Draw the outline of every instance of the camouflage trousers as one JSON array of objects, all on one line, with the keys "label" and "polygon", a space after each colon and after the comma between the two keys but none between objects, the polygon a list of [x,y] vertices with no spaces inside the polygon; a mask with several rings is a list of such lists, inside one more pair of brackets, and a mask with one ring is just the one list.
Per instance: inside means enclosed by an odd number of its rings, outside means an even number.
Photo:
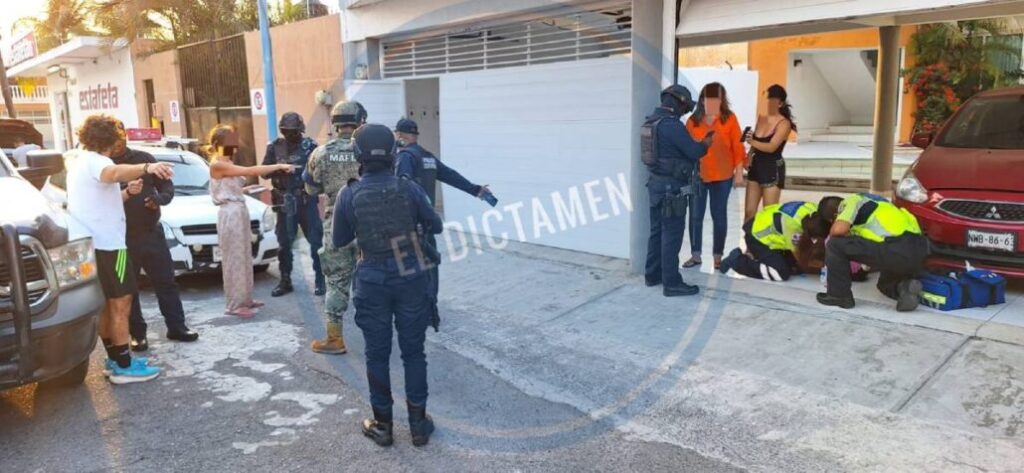
[{"label": "camouflage trousers", "polygon": [[349,305],[352,282],[357,256],[357,248],[354,243],[341,248],[335,248],[325,240],[325,244],[319,251],[322,270],[326,281],[326,292],[324,306],[328,322],[336,322],[341,323],[343,316]]}]

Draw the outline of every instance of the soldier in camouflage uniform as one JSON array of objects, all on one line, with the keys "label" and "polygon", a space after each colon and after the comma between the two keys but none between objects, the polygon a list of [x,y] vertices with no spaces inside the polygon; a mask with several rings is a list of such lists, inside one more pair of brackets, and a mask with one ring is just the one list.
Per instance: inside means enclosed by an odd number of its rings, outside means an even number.
[{"label": "soldier in camouflage uniform", "polygon": [[320,259],[327,286],[327,291],[324,305],[327,318],[327,339],[312,342],[311,349],[316,352],[328,354],[342,354],[346,352],[342,328],[342,318],[349,305],[350,291],[357,255],[355,242],[339,249],[333,247],[331,234],[335,201],[342,188],[359,177],[359,164],[354,153],[352,135],[356,128],[366,122],[367,114],[362,105],[354,101],[340,101],[332,108],[331,119],[337,133],[336,137],[314,151],[303,175],[306,191],[311,195],[326,195],[324,222],[325,237],[324,245],[320,250]]}]

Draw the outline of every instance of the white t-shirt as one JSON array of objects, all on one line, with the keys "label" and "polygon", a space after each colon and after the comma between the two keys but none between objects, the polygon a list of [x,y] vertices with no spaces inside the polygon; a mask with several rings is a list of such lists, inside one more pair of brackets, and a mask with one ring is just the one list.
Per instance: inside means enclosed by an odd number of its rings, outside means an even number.
[{"label": "white t-shirt", "polygon": [[99,179],[103,169],[114,164],[110,158],[91,151],[78,151],[69,161],[67,177],[67,210],[88,229],[93,238],[94,247],[98,250],[112,251],[126,248],[125,234],[126,230],[125,216],[119,183],[104,183]]}]

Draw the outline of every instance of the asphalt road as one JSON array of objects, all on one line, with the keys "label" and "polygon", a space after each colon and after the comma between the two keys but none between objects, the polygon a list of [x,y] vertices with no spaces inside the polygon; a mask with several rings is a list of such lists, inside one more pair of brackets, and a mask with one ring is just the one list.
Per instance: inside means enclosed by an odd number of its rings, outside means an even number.
[{"label": "asphalt road", "polygon": [[[46,391],[33,385],[0,393],[0,472],[175,471],[735,471],[735,467],[678,446],[628,437],[607,420],[596,420],[568,405],[529,395],[469,358],[444,348],[443,337],[428,333],[428,355],[431,389],[430,409],[439,427],[429,446],[414,449],[410,444],[401,394],[401,364],[396,343],[392,363],[396,402],[396,446],[383,450],[361,436],[357,424],[369,413],[362,357],[362,337],[346,315],[350,353],[341,357],[322,357],[307,350],[311,337],[323,335],[320,308],[308,280],[298,279],[296,293],[275,300],[268,295],[276,280],[273,271],[257,276],[256,295],[268,304],[254,319],[244,320],[224,316],[219,275],[188,276],[179,279],[190,325],[202,334],[198,344],[176,344],[165,340],[153,296],[146,291],[143,305],[150,324],[151,357],[166,371],[156,382],[112,387],[101,374],[102,348],[95,351],[86,385],[73,389]],[[492,428],[504,433],[500,436],[488,435]]]}]

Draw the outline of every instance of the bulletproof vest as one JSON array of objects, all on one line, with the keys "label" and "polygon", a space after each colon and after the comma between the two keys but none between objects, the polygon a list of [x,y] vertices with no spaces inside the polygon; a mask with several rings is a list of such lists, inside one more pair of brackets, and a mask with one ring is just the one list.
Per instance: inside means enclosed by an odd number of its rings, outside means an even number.
[{"label": "bulletproof vest", "polygon": [[436,198],[437,161],[435,156],[418,144],[413,144],[401,150],[414,156],[414,167],[416,175],[412,177],[424,190],[432,204]]},{"label": "bulletproof vest", "polygon": [[287,141],[283,138],[278,138],[273,143],[274,156],[277,164],[292,164],[300,167],[295,173],[289,174],[282,172],[277,172],[272,175],[271,180],[274,188],[283,191],[303,188],[301,178],[303,169],[306,164],[305,157],[310,150],[305,149],[309,146],[305,137],[296,148],[289,153]]},{"label": "bulletproof vest", "polygon": [[328,199],[328,205],[333,206],[338,192],[352,179],[358,179],[358,172],[359,164],[356,159],[353,139],[339,138],[330,141],[325,145],[324,152],[317,164],[319,180]]},{"label": "bulletproof vest", "polygon": [[[669,116],[654,115],[648,118],[641,130],[641,158],[652,174],[664,178],[672,178],[690,185],[693,185],[698,177],[696,173],[697,169],[694,163],[682,156],[666,156],[661,154],[658,145],[660,140],[659,133],[659,127],[665,119],[677,119]],[[649,134],[649,149],[646,155],[644,151],[648,145],[644,143],[646,134]]]},{"label": "bulletproof vest", "polygon": [[381,183],[357,182],[353,188],[353,204],[356,221],[355,229],[357,244],[365,259],[393,259],[399,251],[406,254],[413,254],[415,248],[414,243],[416,236],[416,224],[413,218],[412,203],[409,197],[408,182],[400,179],[396,179]]}]

